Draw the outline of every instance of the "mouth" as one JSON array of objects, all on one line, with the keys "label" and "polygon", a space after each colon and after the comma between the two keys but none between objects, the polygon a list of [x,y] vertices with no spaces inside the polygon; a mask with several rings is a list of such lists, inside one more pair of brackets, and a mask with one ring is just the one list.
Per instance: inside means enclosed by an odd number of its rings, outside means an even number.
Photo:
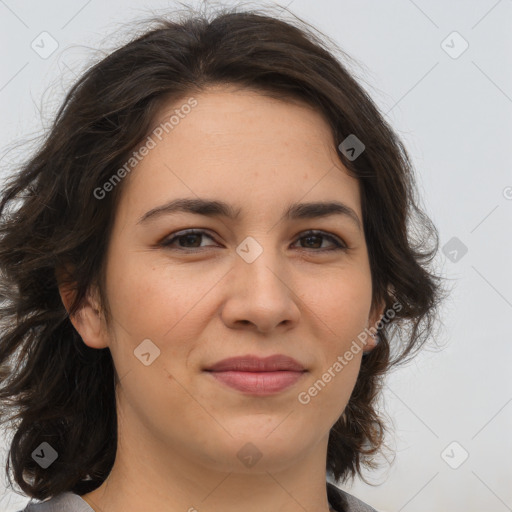
[{"label": "mouth", "polygon": [[217,371],[219,372],[209,372],[217,381],[232,388],[245,393],[257,395],[267,395],[277,393],[286,389],[294,385],[304,376],[306,372],[284,371],[264,372]]},{"label": "mouth", "polygon": [[254,355],[247,355],[234,357],[221,360],[206,369],[208,371],[230,371],[259,372],[290,371],[301,372],[305,370],[304,366],[294,359],[288,356],[281,354],[274,355],[262,358]]},{"label": "mouth", "polygon": [[292,358],[279,354],[265,358],[249,355],[222,360],[205,370],[215,379],[222,384],[244,393],[261,396],[277,393],[291,387],[304,377],[307,371],[302,365]]}]

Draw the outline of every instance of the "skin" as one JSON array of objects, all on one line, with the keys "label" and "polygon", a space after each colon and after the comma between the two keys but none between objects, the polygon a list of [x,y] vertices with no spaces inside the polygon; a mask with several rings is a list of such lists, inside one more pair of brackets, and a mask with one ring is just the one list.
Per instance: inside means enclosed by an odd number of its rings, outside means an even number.
[{"label": "skin", "polygon": [[[88,347],[110,349],[120,381],[117,389],[118,443],[115,465],[105,483],[82,498],[97,512],[163,511],[238,512],[242,503],[245,512],[328,512],[325,467],[329,431],[347,404],[356,381],[362,357],[362,350],[306,405],[297,400],[347,350],[364,328],[375,324],[383,314],[383,306],[371,311],[372,286],[365,234],[346,216],[335,215],[323,218],[287,221],[282,215],[288,203],[337,200],[353,208],[362,224],[359,183],[347,174],[336,153],[329,126],[317,111],[302,103],[279,101],[249,90],[223,86],[194,95],[199,104],[126,176],[107,255],[107,292],[114,320],[111,333],[107,329],[97,294],[93,289],[84,309],[71,320]],[[226,357],[251,354],[263,357],[279,353],[293,357],[309,370],[300,382],[285,390],[266,397],[251,396],[223,385],[202,369]],[[240,219],[216,218],[187,213],[163,216],[145,224],[136,224],[142,214],[173,199],[196,197],[223,200],[241,209]],[[235,250],[250,235],[264,248],[261,256],[248,264]],[[146,367],[133,353],[144,339],[149,339],[160,349],[160,356]],[[263,456],[251,468],[243,464],[236,454],[250,441]],[[337,245],[322,236],[308,240],[302,233],[313,228],[339,238],[349,249],[320,252]],[[175,241],[172,248],[159,246],[158,242],[191,227],[208,233]],[[157,121],[166,119],[183,103],[166,105]],[[61,287],[62,302],[69,308],[72,293]]]}]

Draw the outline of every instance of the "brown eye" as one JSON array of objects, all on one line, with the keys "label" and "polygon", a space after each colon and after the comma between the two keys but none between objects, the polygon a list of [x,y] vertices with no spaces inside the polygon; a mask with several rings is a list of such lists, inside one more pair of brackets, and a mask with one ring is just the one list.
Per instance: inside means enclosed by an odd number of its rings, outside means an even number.
[{"label": "brown eye", "polygon": [[[200,245],[201,238],[206,236],[207,238],[214,239],[204,231],[194,230],[189,230],[187,231],[180,232],[168,239],[163,241],[161,245],[168,248],[172,246],[176,241],[180,243],[178,249],[183,248],[184,250],[189,249],[194,249],[204,247]],[[183,247],[183,244],[187,245],[189,244],[191,245],[187,247]]]},{"label": "brown eye", "polygon": [[[304,249],[309,249],[315,252],[323,252],[348,249],[347,245],[339,238],[321,231],[308,231],[301,236],[297,241],[305,240],[305,243],[299,248]],[[207,232],[200,230],[185,230],[175,234],[160,243],[161,246],[172,250],[176,249],[185,251],[189,250],[194,252],[194,250],[212,246],[202,246],[201,241],[204,236],[211,240],[215,240]],[[324,241],[330,242],[335,247],[327,248],[322,248]]]},{"label": "brown eye", "polygon": [[[336,237],[320,231],[308,231],[297,240],[306,240],[306,245],[302,248],[309,249],[319,249],[315,252],[320,252],[336,250],[345,250],[348,248],[345,243]],[[321,248],[323,240],[327,240],[334,244],[334,248]]]}]

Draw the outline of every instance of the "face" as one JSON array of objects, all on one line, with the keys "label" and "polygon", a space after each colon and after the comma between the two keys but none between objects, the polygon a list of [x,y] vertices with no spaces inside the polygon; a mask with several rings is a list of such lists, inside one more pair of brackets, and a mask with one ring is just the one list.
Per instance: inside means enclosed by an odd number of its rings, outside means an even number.
[{"label": "face", "polygon": [[[259,470],[288,467],[318,446],[325,448],[329,431],[344,410],[356,382],[362,355],[362,349],[349,361],[343,357],[361,332],[379,318],[370,316],[372,287],[369,263],[363,228],[358,180],[349,176],[338,158],[330,129],[319,113],[305,105],[280,101],[246,90],[216,88],[194,96],[198,103],[139,163],[125,181],[108,250],[106,290],[113,318],[113,334],[84,332],[83,341],[94,348],[110,347],[118,377],[118,406],[124,417],[141,435],[169,451],[215,469],[245,471],[237,455],[243,450],[262,453]],[[263,358],[279,353],[300,362],[305,372],[247,377],[247,373],[215,375],[206,369],[226,358],[249,355]],[[236,217],[218,214],[211,208],[201,213],[186,211],[153,211],[177,199],[224,202]],[[294,204],[342,202],[346,211],[322,216],[296,214],[309,210],[295,208],[289,218],[284,214]],[[171,104],[160,112],[155,124],[168,119],[181,104]]]}]

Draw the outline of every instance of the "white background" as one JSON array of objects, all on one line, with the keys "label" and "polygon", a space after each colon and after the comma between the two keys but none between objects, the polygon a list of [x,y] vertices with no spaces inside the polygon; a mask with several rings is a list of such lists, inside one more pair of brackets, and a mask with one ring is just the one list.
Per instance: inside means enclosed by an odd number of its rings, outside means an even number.
[{"label": "white background", "polygon": [[[469,249],[456,263],[440,252],[437,263],[454,288],[443,310],[443,327],[436,341],[445,349],[426,351],[412,363],[391,374],[384,395],[387,414],[394,420],[395,436],[387,440],[396,450],[395,462],[366,477],[378,487],[359,482],[346,489],[381,511],[428,512],[436,511],[501,512],[512,510],[512,383],[510,368],[512,360],[512,338],[509,322],[512,317],[512,199],[511,145],[512,133],[512,1],[372,0],[285,0],[293,12],[325,33],[360,63],[359,69],[351,68],[405,142],[417,170],[423,205],[439,229],[442,247],[455,236]],[[37,135],[50,124],[53,113],[74,79],[87,65],[97,48],[107,51],[116,44],[115,32],[127,33],[124,24],[174,6],[173,2],[129,0],[122,1],[0,0],[0,84],[2,173],[8,172],[12,159],[31,150],[30,142],[9,153],[14,142]],[[30,46],[44,30],[50,33],[60,46],[48,59],[41,58]],[[457,59],[447,54],[441,43],[455,30],[470,45]],[[20,509],[27,500],[1,487],[0,510],[10,512]],[[452,469],[441,455],[454,440],[459,444],[444,457],[455,466],[464,450],[470,455],[458,469]],[[451,35],[443,45],[455,56],[465,43]],[[251,1],[249,7],[261,5]]]}]

